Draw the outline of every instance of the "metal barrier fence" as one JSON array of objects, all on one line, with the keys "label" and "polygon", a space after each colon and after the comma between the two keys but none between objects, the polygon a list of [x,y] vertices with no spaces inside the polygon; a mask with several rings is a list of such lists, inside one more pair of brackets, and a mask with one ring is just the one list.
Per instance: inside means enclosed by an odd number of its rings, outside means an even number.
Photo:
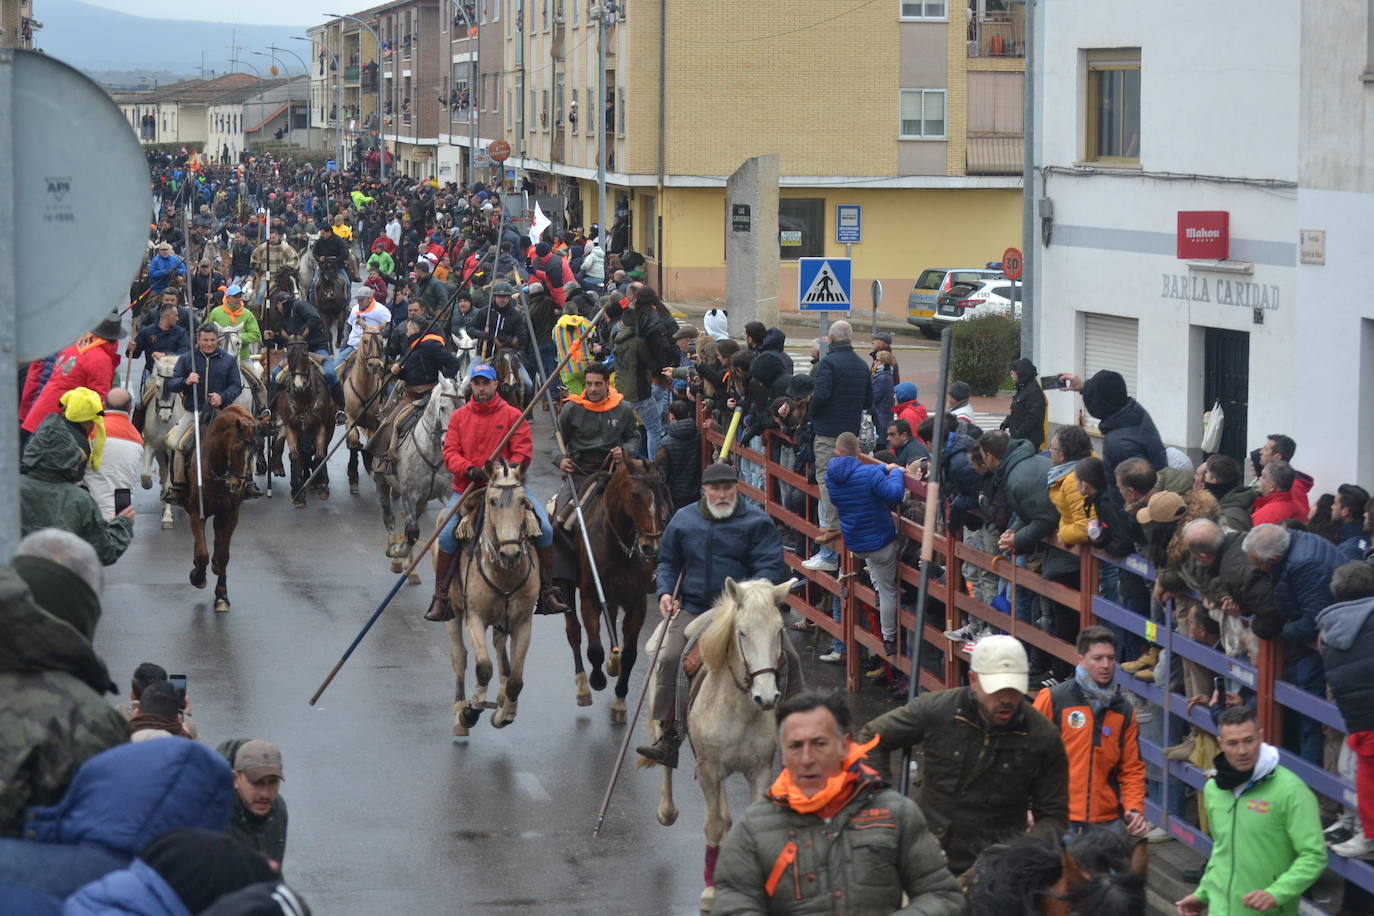
[{"label": "metal barrier fence", "polygon": [[[1023,588],[1078,612],[1080,628],[1099,623],[1122,629],[1164,650],[1153,684],[1117,670],[1117,684],[1212,736],[1218,732],[1206,707],[1187,708],[1187,698],[1169,691],[1169,665],[1184,657],[1212,673],[1253,689],[1258,718],[1268,741],[1279,748],[1281,762],[1320,796],[1354,809],[1357,805],[1354,785],[1280,747],[1284,709],[1293,710],[1345,735],[1345,725],[1336,705],[1281,679],[1284,652],[1279,640],[1260,640],[1258,657],[1250,661],[1234,658],[1187,638],[1175,630],[1173,601],[1164,606],[1164,620],[1157,623],[1098,594],[1103,567],[1114,566],[1153,582],[1152,564],[1136,554],[1119,560],[1085,547],[1057,547],[1080,557],[1079,587],[1075,588],[1051,581],[1018,566],[1005,556],[987,554],[964,542],[958,525],[954,531],[931,534],[936,562],[945,569],[942,579],[929,578],[929,605],[918,654],[912,646],[886,662],[910,677],[913,658],[939,661],[919,667],[920,688],[934,690],[966,684],[967,661],[943,634],[945,627],[956,628],[965,613],[1071,664],[1076,664],[1077,647],[1016,617],[1014,594]],[[859,646],[883,657],[882,639],[877,627],[877,593],[858,578],[864,562],[842,549],[837,573],[806,569],[804,562],[822,529],[812,520],[820,489],[805,476],[773,459],[777,446],[792,445],[785,437],[768,430],[762,451],[733,444],[732,455],[762,470],[762,487],[741,480],[740,492],[805,541],[784,556],[791,573],[805,582],[785,603],[826,634],[844,641],[846,686],[853,692],[861,683]],[[1203,856],[1210,857],[1212,842],[1200,827],[1166,811],[1171,782],[1181,782],[1201,793],[1208,776],[1189,762],[1164,758],[1169,732],[1167,717],[1162,725],[1163,743],[1140,737],[1141,756],[1159,774],[1163,804],[1147,799],[1146,817]],[[1006,614],[976,599],[964,588],[963,565],[967,563],[1010,582],[1013,612]],[[1374,894],[1374,863],[1328,854],[1329,869]],[[708,428],[702,434],[703,465],[717,454],[725,438],[718,428]],[[928,537],[921,523],[899,516],[898,534],[919,545]],[[785,486],[806,494],[806,516],[790,510],[781,496]],[[897,624],[908,640],[915,624],[915,614],[901,606]],[[899,567],[901,580],[916,588],[920,572],[904,562]],[[908,490],[923,494],[923,485],[907,477]],[[1302,913],[1325,912],[1304,899]],[[835,598],[839,599],[839,620],[830,614]],[[940,618],[937,602],[948,619]]]}]

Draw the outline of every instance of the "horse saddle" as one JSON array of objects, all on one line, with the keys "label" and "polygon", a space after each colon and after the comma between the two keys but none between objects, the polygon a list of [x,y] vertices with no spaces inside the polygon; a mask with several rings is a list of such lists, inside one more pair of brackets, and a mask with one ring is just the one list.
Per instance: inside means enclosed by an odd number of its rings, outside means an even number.
[{"label": "horse saddle", "polygon": [[[341,382],[346,381],[350,371],[357,361],[357,350],[353,350],[344,357],[336,366],[336,374]],[[317,358],[317,365],[323,365],[323,357],[311,353],[312,358]]]},{"label": "horse saddle", "polygon": [[[552,500],[550,514],[553,519],[553,524],[561,526],[568,532],[574,531],[576,513],[573,499],[569,496],[566,488],[561,488]],[[593,500],[599,496],[607,484],[611,476],[609,471],[600,471],[586,477],[579,493],[579,499],[584,511]]]},{"label": "horse saddle", "polygon": [[397,438],[404,437],[414,428],[423,414],[429,399],[430,394],[426,394],[414,401],[403,403],[398,411],[394,425]]}]

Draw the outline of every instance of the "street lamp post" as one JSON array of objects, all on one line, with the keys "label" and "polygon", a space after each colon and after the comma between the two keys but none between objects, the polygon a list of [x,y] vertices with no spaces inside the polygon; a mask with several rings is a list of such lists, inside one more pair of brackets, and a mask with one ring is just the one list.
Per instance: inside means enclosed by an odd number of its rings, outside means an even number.
[{"label": "street lamp post", "polygon": [[[463,0],[455,0],[455,7],[462,15],[467,27],[469,46],[470,78],[468,95],[469,149],[469,188],[477,183],[476,149],[477,145],[477,111],[475,103],[478,96],[478,48],[480,41],[480,23],[475,26],[466,9]],[[450,113],[452,110],[452,98],[450,98]]]},{"label": "street lamp post", "polygon": [[[289,49],[278,47],[273,45],[269,45],[269,50],[281,53],[286,53],[297,59],[303,69],[303,75],[308,78],[309,74],[309,68],[299,54]],[[289,109],[288,126],[288,131],[292,130],[292,121],[294,117],[294,112]],[[291,77],[288,71],[287,76],[289,82]],[[307,140],[307,147],[311,142]],[[288,81],[288,88],[291,85]]]},{"label": "street lamp post", "polygon": [[[335,119],[337,127],[337,166],[341,171],[345,166],[345,149],[343,125],[342,82],[341,60],[338,54],[330,50],[325,42],[320,42],[320,47],[330,56],[334,74],[335,96]],[[315,43],[313,39],[305,37],[293,36],[294,40],[309,41],[313,47]]]},{"label": "street lamp post", "polygon": [[[289,74],[287,74],[287,114],[286,137],[288,145],[293,143],[290,114],[293,104],[293,94]],[[277,59],[274,53],[259,51],[250,51],[250,53],[259,56],[267,56],[271,60],[274,67],[278,64]]]},{"label": "street lamp post", "polygon": [[382,76],[380,68],[381,52],[381,42],[378,32],[370,25],[359,17],[343,14],[323,13],[327,17],[348,20],[356,23],[367,30],[372,35],[377,54],[377,116],[379,136],[379,179],[385,181],[387,176],[385,126],[383,111]]},{"label": "street lamp post", "polygon": [[[609,251],[609,236],[606,220],[606,201],[607,121],[605,113],[606,105],[606,44],[608,30],[615,20],[620,7],[612,0],[605,0],[597,11],[599,36],[598,47],[598,87],[599,101],[592,115],[599,119],[598,138],[598,168],[597,172],[598,194],[598,236],[603,251]],[[616,117],[622,117],[623,113],[616,110]]]},{"label": "street lamp post", "polygon": [[[261,73],[251,64],[241,59],[235,58],[231,60],[231,64],[235,65],[242,64],[250,68],[258,79],[260,85],[258,101],[258,120],[261,121],[263,112],[263,95],[265,92],[265,83]],[[247,131],[245,129],[244,134],[245,151],[248,147]]]}]

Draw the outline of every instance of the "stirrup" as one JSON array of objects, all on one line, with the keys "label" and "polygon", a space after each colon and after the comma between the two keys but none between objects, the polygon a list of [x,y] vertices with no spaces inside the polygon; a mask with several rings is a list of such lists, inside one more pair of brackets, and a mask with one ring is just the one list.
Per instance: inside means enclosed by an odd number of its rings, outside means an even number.
[{"label": "stirrup", "polygon": [[679,750],[684,736],[674,721],[665,727],[659,739],[653,745],[636,747],[636,752],[644,758],[670,768],[678,767]]},{"label": "stirrup", "polygon": [[541,589],[535,608],[535,613],[542,615],[558,615],[568,613],[573,609],[564,599],[561,589],[556,585],[551,585]]},{"label": "stirrup", "polygon": [[429,608],[423,616],[425,620],[433,622],[444,622],[455,619],[449,599],[446,595],[434,595]]}]

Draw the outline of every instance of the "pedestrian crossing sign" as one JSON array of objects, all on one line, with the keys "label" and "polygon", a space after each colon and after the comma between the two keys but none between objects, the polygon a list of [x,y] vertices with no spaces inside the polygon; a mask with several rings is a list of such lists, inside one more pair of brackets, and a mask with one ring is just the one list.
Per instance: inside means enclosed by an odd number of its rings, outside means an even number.
[{"label": "pedestrian crossing sign", "polygon": [[852,304],[852,264],[849,258],[800,258],[799,263],[799,307],[800,311],[849,312]]}]

